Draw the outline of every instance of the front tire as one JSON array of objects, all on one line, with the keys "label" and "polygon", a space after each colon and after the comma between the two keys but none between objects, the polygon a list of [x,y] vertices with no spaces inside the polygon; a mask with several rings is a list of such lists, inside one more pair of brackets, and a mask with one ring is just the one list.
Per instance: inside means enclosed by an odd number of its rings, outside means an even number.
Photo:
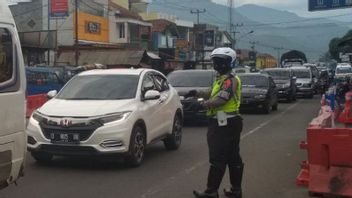
[{"label": "front tire", "polygon": [[272,107],[271,108],[270,104],[266,104],[263,109],[264,114],[270,114]]},{"label": "front tire", "polygon": [[126,159],[129,166],[133,167],[137,167],[141,165],[144,158],[146,143],[146,139],[145,132],[143,128],[139,126],[135,126],[132,131],[129,148],[129,153]]},{"label": "front tire", "polygon": [[274,111],[277,111],[278,109],[278,102],[276,102],[272,107],[273,112]]},{"label": "front tire", "polygon": [[165,139],[164,140],[164,145],[167,150],[176,150],[180,147],[182,140],[182,128],[183,126],[182,121],[182,117],[178,114],[177,114],[174,119],[173,128],[172,134]]}]

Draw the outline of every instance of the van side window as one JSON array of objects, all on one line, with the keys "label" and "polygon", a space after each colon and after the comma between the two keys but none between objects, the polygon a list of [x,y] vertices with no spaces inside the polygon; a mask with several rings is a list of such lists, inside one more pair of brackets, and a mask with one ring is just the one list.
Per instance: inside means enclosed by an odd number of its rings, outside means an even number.
[{"label": "van side window", "polygon": [[4,83],[12,79],[14,73],[13,54],[13,45],[11,33],[6,29],[4,28],[0,28],[0,84]]}]

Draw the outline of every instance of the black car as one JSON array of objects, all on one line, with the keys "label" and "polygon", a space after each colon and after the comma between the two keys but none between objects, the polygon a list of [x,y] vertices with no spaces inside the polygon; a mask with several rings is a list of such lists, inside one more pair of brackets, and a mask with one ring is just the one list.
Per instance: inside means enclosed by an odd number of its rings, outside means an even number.
[{"label": "black car", "polygon": [[181,102],[183,106],[185,121],[191,121],[202,122],[207,120],[206,115],[206,110],[199,105],[200,101],[206,100],[210,97],[212,85],[216,78],[216,71],[212,70],[178,70],[173,72],[168,75],[168,79],[170,83],[178,92],[181,98]]},{"label": "black car", "polygon": [[266,69],[262,72],[268,74],[273,78],[273,79],[278,89],[278,95],[279,99],[284,99],[288,101],[289,102],[295,101],[296,99],[296,94],[297,90],[296,83],[296,78],[293,73],[289,68],[273,68],[271,69]]},{"label": "black car", "polygon": [[272,77],[266,74],[261,74],[243,74],[239,75],[242,82],[242,93],[241,108],[240,106],[241,111],[250,109],[255,110],[261,110],[265,113],[270,113],[271,109],[275,111],[278,109],[278,91],[275,83]]}]

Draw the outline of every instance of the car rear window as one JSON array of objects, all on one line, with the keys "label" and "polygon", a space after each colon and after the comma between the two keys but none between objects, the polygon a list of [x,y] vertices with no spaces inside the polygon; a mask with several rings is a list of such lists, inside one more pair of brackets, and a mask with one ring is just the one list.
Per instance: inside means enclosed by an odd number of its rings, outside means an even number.
[{"label": "car rear window", "polygon": [[290,77],[290,72],[286,70],[266,70],[265,73],[269,74],[271,76],[275,79],[289,79]]},{"label": "car rear window", "polygon": [[75,100],[107,100],[130,99],[135,98],[136,92],[138,86],[139,76],[135,75],[91,75],[87,76],[76,76],[70,81],[68,83],[57,96],[58,99]]},{"label": "car rear window", "polygon": [[311,75],[310,70],[306,69],[308,70],[293,70],[294,74],[297,78],[310,79],[311,77]]},{"label": "car rear window", "polygon": [[352,67],[338,67],[336,70],[336,74],[337,74],[352,73]]},{"label": "car rear window", "polygon": [[213,73],[211,72],[175,72],[170,74],[169,73],[168,79],[171,85],[175,87],[211,87],[213,82]]},{"label": "car rear window", "polygon": [[267,87],[269,86],[269,82],[268,78],[264,76],[253,75],[249,75],[247,76],[240,76],[241,81],[243,86],[246,87],[246,86],[255,87]]}]

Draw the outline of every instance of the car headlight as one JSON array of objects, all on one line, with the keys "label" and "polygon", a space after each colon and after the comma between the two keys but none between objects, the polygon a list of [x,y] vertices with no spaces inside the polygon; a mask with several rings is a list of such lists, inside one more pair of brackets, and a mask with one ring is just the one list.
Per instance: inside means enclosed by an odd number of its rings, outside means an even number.
[{"label": "car headlight", "polygon": [[40,122],[47,120],[46,119],[46,117],[37,111],[34,111],[32,115],[32,118],[37,121]]},{"label": "car headlight", "polygon": [[132,112],[130,111],[125,111],[127,112],[122,112],[110,114],[104,116],[99,118],[99,120],[100,120],[102,124],[104,124],[112,122],[125,120],[129,117]]},{"label": "car headlight", "polygon": [[287,89],[285,88],[290,88],[290,84],[285,84],[284,83],[283,88]]},{"label": "car headlight", "polygon": [[255,99],[265,99],[266,97],[267,96],[261,94],[259,95],[254,96]]}]

